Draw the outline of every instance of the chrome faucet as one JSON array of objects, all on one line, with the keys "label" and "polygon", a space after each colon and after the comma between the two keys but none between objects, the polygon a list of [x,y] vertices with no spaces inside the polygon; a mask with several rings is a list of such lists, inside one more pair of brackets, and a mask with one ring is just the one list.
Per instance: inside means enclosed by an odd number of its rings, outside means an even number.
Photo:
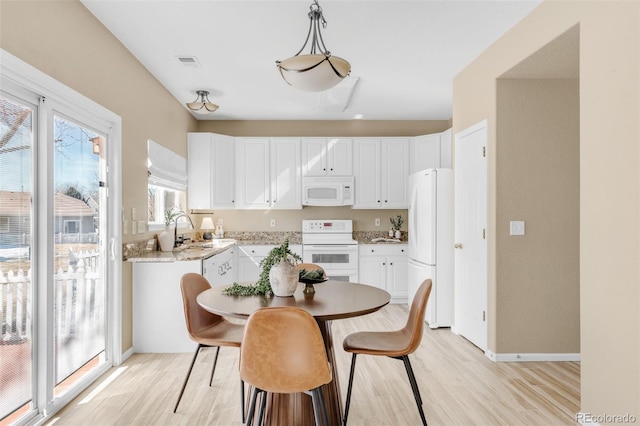
[{"label": "chrome faucet", "polygon": [[174,238],[174,247],[178,247],[179,245],[183,243],[183,238],[179,241],[177,237],[177,227],[178,227],[177,223],[179,218],[182,217],[186,217],[190,223],[190,227],[191,229],[195,229],[195,227],[190,217],[186,213],[182,212],[181,212],[175,217]]}]

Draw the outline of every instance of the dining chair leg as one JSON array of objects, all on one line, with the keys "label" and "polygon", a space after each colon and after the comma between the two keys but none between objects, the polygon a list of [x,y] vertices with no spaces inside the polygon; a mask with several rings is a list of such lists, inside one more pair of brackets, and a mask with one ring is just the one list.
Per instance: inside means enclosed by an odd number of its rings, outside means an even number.
[{"label": "dining chair leg", "polygon": [[240,380],[241,384],[241,399],[242,419],[243,425],[246,421],[246,416],[245,397],[245,385],[243,380],[242,379]]},{"label": "dining chair leg", "polygon": [[346,400],[344,416],[343,417],[343,425],[347,425],[347,421],[350,404],[352,388],[357,354],[353,352],[351,364],[349,380]]},{"label": "dining chair leg", "polygon": [[211,387],[213,378],[217,363],[220,348],[218,345],[216,348],[216,352],[212,369],[211,373],[209,386]]},{"label": "dining chair leg", "polygon": [[255,408],[257,397],[257,396],[260,391],[257,387],[254,387],[252,393],[250,401],[249,411],[248,411],[246,423],[247,426],[251,426],[255,412]]},{"label": "dining chair leg", "polygon": [[177,409],[182,397],[194,365],[199,352],[202,347],[205,347],[205,345],[199,344],[195,352],[189,369],[186,377],[184,381],[180,392],[175,406],[173,411],[174,413],[178,410]]},{"label": "dining chair leg", "polygon": [[260,410],[259,412],[258,425],[261,426],[264,424],[264,418],[266,406],[266,401],[268,393],[266,391],[262,391],[261,400]]},{"label": "dining chair leg", "polygon": [[423,426],[427,426],[427,422],[425,416],[422,405],[422,401],[416,379],[407,354],[402,357],[408,376],[413,392],[422,422]]}]

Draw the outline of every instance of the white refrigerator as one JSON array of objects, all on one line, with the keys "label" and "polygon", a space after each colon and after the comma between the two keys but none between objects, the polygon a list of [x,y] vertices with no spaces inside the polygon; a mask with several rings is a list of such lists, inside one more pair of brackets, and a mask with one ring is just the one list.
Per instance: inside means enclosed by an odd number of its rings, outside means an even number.
[{"label": "white refrigerator", "polygon": [[453,178],[451,169],[426,169],[411,175],[409,183],[408,242],[409,268],[408,277],[408,301],[410,305],[419,286],[425,279],[430,278],[433,284],[427,307],[425,319],[431,328],[448,327],[453,326],[454,293],[453,270],[454,247],[453,236]]}]

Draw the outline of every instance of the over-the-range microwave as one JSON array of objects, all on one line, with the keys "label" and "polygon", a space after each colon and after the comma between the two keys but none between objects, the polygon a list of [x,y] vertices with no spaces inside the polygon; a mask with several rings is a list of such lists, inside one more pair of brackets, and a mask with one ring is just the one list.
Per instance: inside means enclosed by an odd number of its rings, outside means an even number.
[{"label": "over-the-range microwave", "polygon": [[354,204],[354,176],[315,176],[313,177],[303,177],[303,191],[302,204],[306,206],[345,206]]}]

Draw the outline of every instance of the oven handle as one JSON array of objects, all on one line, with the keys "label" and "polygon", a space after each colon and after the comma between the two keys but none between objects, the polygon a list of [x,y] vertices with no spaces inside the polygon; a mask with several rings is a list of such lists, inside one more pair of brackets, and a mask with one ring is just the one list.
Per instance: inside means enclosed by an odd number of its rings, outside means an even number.
[{"label": "oven handle", "polygon": [[[336,248],[344,251],[357,251],[358,249],[357,245],[303,245],[303,251],[306,247],[306,249],[311,249],[321,251],[325,251],[330,250],[335,252]],[[328,250],[323,250],[326,249]]]}]

